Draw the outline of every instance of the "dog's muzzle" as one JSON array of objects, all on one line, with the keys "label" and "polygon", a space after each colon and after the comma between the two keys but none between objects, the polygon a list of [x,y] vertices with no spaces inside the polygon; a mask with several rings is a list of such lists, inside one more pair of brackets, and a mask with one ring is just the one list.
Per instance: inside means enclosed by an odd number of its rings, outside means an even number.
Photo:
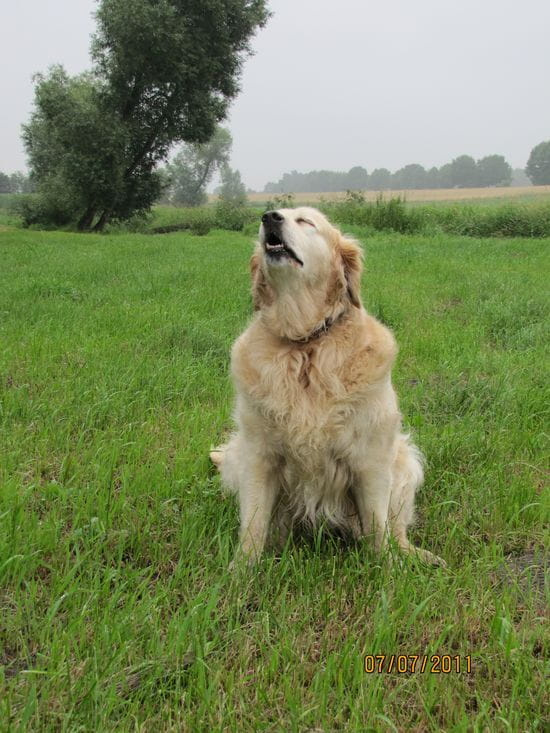
[{"label": "dog's muzzle", "polygon": [[266,253],[269,259],[277,261],[283,258],[291,259],[303,266],[303,261],[298,257],[294,251],[283,239],[282,227],[285,217],[276,211],[268,211],[263,214],[262,219],[264,238],[263,245]]}]

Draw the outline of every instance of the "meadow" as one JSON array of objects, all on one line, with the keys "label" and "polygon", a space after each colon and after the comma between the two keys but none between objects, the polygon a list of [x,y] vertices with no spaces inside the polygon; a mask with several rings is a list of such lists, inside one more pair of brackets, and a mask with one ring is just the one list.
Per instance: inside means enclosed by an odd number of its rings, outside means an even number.
[{"label": "meadow", "polygon": [[[369,192],[347,192],[343,198],[339,196],[310,200],[303,198],[314,194],[273,196],[261,209],[253,199],[244,207],[236,207],[218,202],[195,208],[186,208],[170,206],[156,206],[149,218],[135,220],[132,225],[138,231],[155,234],[186,230],[203,235],[216,228],[243,231],[252,236],[257,232],[259,216],[267,208],[279,208],[306,204],[317,206],[331,219],[345,226],[356,225],[363,227],[363,232],[392,231],[433,235],[443,233],[483,237],[550,237],[550,187],[538,187],[549,191],[520,196],[518,192],[528,189],[508,189],[509,195],[495,198],[474,198],[482,189],[468,189],[456,190],[457,194],[467,192],[468,198],[452,200],[410,200],[408,196],[419,192],[409,191],[402,195],[379,193],[373,198]],[[492,189],[493,194],[500,189]]]},{"label": "meadow", "polygon": [[[0,731],[397,731],[544,730],[549,718],[544,677],[548,654],[547,616],[548,494],[544,492],[548,463],[548,298],[549,238],[468,238],[444,233],[399,234],[350,225],[367,252],[362,296],[368,310],[394,329],[401,350],[394,376],[404,420],[427,458],[426,482],[418,497],[418,520],[410,539],[448,560],[447,569],[426,567],[410,559],[391,568],[362,543],[347,545],[325,531],[289,544],[279,557],[269,552],[249,574],[227,572],[237,542],[238,516],[234,498],[223,496],[207,453],[231,427],[232,392],[228,374],[229,347],[252,315],[248,269],[251,233],[214,230],[202,237],[185,232],[152,235],[126,232],[98,235],[20,230],[6,221],[0,231],[0,433]],[[390,655],[420,656],[414,671],[389,670]],[[365,655],[389,655],[381,671],[365,671]]]}]

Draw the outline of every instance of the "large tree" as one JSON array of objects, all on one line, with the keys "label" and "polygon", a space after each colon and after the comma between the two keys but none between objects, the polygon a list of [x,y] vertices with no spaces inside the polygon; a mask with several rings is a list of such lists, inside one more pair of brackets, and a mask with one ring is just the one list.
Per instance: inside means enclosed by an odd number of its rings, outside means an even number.
[{"label": "large tree", "polygon": [[437,167],[434,166],[425,172],[425,187],[431,189],[435,189],[439,187],[439,182],[440,180],[439,175],[439,171]]},{"label": "large tree", "polygon": [[221,184],[218,191],[219,201],[235,206],[242,206],[246,204],[246,189],[241,179],[240,171],[231,169],[229,165],[225,163],[222,167],[220,172]]},{"label": "large tree", "polygon": [[[51,189],[51,182],[65,179],[67,189],[73,186],[69,196],[76,206],[74,213],[82,229],[101,229],[111,217],[126,218],[136,211],[148,207],[159,193],[160,183],[155,174],[155,166],[165,158],[172,144],[182,141],[204,143],[213,135],[218,122],[225,118],[230,103],[239,90],[238,83],[244,60],[250,52],[249,42],[256,29],[265,24],[269,14],[264,0],[101,0],[96,16],[98,27],[92,43],[93,72],[85,78],[70,79],[45,77],[38,79],[34,114],[25,132],[25,140],[35,177],[44,191]],[[85,165],[97,155],[95,183],[89,187],[73,184],[87,174],[71,170]],[[69,142],[71,149],[61,156],[47,154],[48,165],[34,165],[52,139],[52,150],[59,150],[59,141]],[[80,112],[76,101],[81,91],[92,108],[88,122]],[[63,110],[50,104],[55,82],[59,88]],[[82,125],[83,134],[77,144],[74,133],[78,123]],[[71,125],[66,117],[71,107],[77,112]],[[43,94],[49,81],[51,95]],[[42,149],[35,154],[36,144]]]},{"label": "large tree", "polygon": [[450,169],[452,185],[460,188],[467,187],[474,187],[478,184],[476,163],[472,157],[467,155],[460,155],[451,162],[451,169]]},{"label": "large tree", "polygon": [[384,168],[378,168],[373,170],[369,177],[369,189],[379,191],[389,189],[391,188],[391,179],[392,175],[388,169]]},{"label": "large tree", "polygon": [[427,179],[424,167],[419,164],[408,164],[394,173],[392,179],[393,188],[398,189],[418,189],[425,188]]},{"label": "large tree", "polygon": [[361,166],[354,166],[347,172],[347,187],[352,190],[363,190],[368,187],[369,179],[367,170]]},{"label": "large tree", "polygon": [[497,154],[486,156],[476,162],[478,185],[482,187],[497,186],[509,186],[512,178],[512,169],[503,156]]},{"label": "large tree", "polygon": [[532,149],[526,168],[526,173],[534,185],[546,185],[550,184],[550,140],[540,143]]},{"label": "large tree", "polygon": [[224,128],[218,127],[210,140],[204,143],[188,143],[183,146],[167,167],[170,183],[171,201],[175,204],[185,206],[198,206],[206,201],[206,186],[212,178],[216,170],[222,170],[228,163],[232,142],[230,133]]},{"label": "large tree", "polygon": [[[129,204],[129,191],[122,197],[121,190],[124,185],[121,168],[117,164],[117,158],[125,149],[126,137],[125,130],[116,117],[108,114],[104,103],[105,85],[88,72],[71,78],[61,66],[55,66],[45,75],[36,75],[35,109],[28,124],[23,126],[23,137],[29,157],[33,179],[37,182],[43,209],[56,225],[78,219],[81,230],[90,228],[97,213],[116,205],[118,214],[122,213],[121,206],[123,200]],[[128,208],[133,211],[141,207],[132,205]]]},{"label": "large tree", "polygon": [[446,189],[447,188],[451,188],[455,185],[453,181],[453,168],[451,163],[446,163],[438,170],[438,174],[437,178],[438,182],[438,188]]}]

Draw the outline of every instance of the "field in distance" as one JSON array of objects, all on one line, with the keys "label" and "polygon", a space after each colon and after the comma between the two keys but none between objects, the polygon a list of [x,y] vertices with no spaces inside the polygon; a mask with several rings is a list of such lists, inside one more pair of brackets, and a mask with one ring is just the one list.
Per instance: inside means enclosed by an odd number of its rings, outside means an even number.
[{"label": "field in distance", "polygon": [[[527,200],[550,198],[550,185],[543,186],[509,187],[460,188],[442,189],[419,189],[383,191],[383,197],[402,196],[409,202],[432,202],[486,200],[496,199],[500,201],[504,199]],[[323,200],[337,200],[345,198],[347,192],[302,193],[294,193],[293,197],[296,204],[314,203]],[[271,194],[263,192],[248,194],[248,200],[252,203],[262,203],[280,194]],[[375,191],[364,191],[366,200],[374,201],[380,193]],[[210,200],[215,200],[217,196],[211,196]]]}]

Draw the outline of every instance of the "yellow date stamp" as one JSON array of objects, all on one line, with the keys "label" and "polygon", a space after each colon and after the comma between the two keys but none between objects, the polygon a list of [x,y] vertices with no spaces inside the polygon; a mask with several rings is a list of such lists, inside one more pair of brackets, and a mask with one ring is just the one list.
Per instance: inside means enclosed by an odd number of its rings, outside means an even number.
[{"label": "yellow date stamp", "polygon": [[368,674],[389,674],[393,673],[402,674],[428,673],[433,674],[451,674],[472,673],[472,662],[471,655],[442,655],[438,654],[430,655],[381,654],[367,654],[364,658],[364,671]]}]

